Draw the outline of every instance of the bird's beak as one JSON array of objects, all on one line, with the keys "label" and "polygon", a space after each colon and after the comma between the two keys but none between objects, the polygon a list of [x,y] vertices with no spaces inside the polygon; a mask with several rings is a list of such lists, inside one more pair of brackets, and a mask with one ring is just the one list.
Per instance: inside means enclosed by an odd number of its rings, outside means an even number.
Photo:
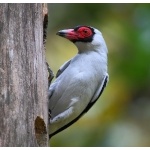
[{"label": "bird's beak", "polygon": [[64,29],[66,30],[61,30],[56,33],[58,35],[66,38],[70,40],[71,41],[77,40],[78,39],[78,35],[77,34],[74,30],[75,29]]}]

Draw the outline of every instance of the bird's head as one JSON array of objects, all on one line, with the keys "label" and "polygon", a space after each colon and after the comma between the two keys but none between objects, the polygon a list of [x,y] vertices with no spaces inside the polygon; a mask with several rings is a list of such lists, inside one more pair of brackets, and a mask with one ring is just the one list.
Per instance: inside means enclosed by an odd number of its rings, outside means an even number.
[{"label": "bird's head", "polygon": [[81,53],[87,51],[101,51],[99,50],[107,52],[107,48],[105,42],[101,33],[98,29],[88,26],[78,26],[76,27],[71,29],[67,29],[61,30],[57,32],[57,35],[61,36],[71,41],[77,46],[79,53]]}]

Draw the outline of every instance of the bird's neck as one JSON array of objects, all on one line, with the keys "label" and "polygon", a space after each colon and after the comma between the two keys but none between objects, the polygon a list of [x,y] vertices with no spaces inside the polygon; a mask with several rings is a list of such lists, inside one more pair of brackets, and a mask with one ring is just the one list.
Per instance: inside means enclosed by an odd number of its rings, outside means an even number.
[{"label": "bird's neck", "polygon": [[105,43],[103,45],[95,46],[92,45],[87,43],[77,43],[76,45],[78,49],[78,54],[81,55],[88,56],[90,55],[91,57],[95,57],[95,53],[99,58],[99,60],[101,61],[101,65],[102,63],[107,64],[107,54],[108,50],[107,52],[107,47]]},{"label": "bird's neck", "polygon": [[98,53],[103,55],[106,54],[107,56],[107,48],[105,44],[103,45],[94,46],[89,43],[78,42],[74,45],[76,45],[78,49],[78,52],[79,54],[84,53],[88,53],[93,51],[94,52],[98,52]]}]

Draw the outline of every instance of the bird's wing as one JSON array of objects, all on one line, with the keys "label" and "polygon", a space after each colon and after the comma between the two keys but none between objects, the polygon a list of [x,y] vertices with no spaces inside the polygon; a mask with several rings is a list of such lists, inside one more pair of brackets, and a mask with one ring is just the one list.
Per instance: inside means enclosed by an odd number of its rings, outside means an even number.
[{"label": "bird's wing", "polygon": [[[59,69],[56,74],[56,78],[60,76],[63,72],[69,65],[71,61],[70,59],[69,61],[65,62]],[[48,92],[49,97],[49,99],[52,95],[54,91],[55,87],[57,83],[56,84],[55,82],[51,84],[49,88],[49,94]]]},{"label": "bird's wing", "polygon": [[81,115],[82,115],[88,111],[98,99],[101,95],[108,82],[109,78],[109,76],[107,73],[102,82],[102,83],[97,89],[94,95],[93,96],[93,97],[87,106],[84,110]]},{"label": "bird's wing", "polygon": [[56,78],[68,67],[71,61],[70,59],[69,61],[65,62],[59,69],[56,74]]},{"label": "bird's wing", "polygon": [[92,98],[85,109],[81,112],[81,114],[74,119],[72,121],[65,125],[60,128],[53,133],[52,133],[48,136],[51,137],[59,132],[60,132],[68,127],[78,120],[80,117],[81,119],[81,116],[87,112],[93,105],[95,103],[102,93],[104,89],[105,88],[108,81],[109,75],[108,77],[108,73],[104,78],[101,85],[98,87]]},{"label": "bird's wing", "polygon": [[[51,84],[49,88],[48,94],[49,100],[53,94],[55,90],[55,89],[58,85],[59,80],[57,80],[58,78],[64,71],[69,65],[71,61],[70,59],[69,61],[65,62],[59,69],[57,72],[56,77],[57,79]],[[55,97],[56,95],[55,99],[59,99],[60,98],[59,95],[56,94]],[[58,101],[55,100],[55,102],[51,100],[52,104],[54,104]],[[61,88],[60,91],[62,90]]]}]

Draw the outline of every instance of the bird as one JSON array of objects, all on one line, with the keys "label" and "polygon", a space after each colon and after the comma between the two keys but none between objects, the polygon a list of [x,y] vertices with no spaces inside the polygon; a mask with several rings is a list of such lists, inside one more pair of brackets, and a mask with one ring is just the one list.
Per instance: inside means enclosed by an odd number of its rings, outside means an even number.
[{"label": "bird", "polygon": [[56,33],[58,35],[67,39],[73,43],[77,48],[77,53],[74,57],[67,61],[61,66],[56,75],[56,79],[54,81],[50,86],[48,90],[49,94],[49,98],[48,103],[50,117],[49,122],[49,139],[53,136],[67,128],[81,118],[93,105],[98,99],[102,93],[108,82],[109,78],[107,63],[107,52],[108,54],[107,46],[101,32],[97,29],[93,27],[84,25],[79,25],[73,28],[61,30]]}]

